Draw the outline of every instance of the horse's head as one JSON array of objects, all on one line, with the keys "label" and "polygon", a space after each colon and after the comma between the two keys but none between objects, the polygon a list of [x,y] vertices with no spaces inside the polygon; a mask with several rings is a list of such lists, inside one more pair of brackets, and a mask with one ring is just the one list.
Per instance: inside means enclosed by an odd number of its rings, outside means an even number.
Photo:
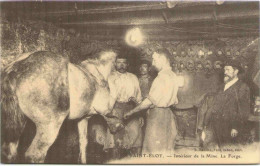
[{"label": "horse's head", "polygon": [[[104,114],[108,111],[109,107],[108,108],[109,98],[109,89],[107,85],[107,78],[113,69],[114,68],[114,64],[116,57],[116,53],[113,51],[108,51],[104,50],[99,52],[99,53],[93,56],[96,58],[90,58],[82,62],[79,66],[70,64],[69,67],[70,89],[76,88],[70,93],[70,95],[74,94],[77,95],[73,97],[73,101],[77,97],[76,102],[82,101],[82,104],[86,102],[91,103],[91,107],[97,112]],[[82,94],[91,94],[87,91],[91,88],[95,89],[93,95],[94,93],[93,99],[88,101],[84,98],[82,98]],[[75,111],[81,106],[75,106],[74,112],[78,112],[82,113],[82,111]],[[72,109],[73,105],[71,102],[70,106]],[[86,110],[85,107],[81,109]],[[90,81],[93,84],[89,84]],[[76,116],[74,117],[78,117],[77,113]],[[92,82],[95,80],[95,83]]]},{"label": "horse's head", "polygon": [[116,58],[117,54],[112,50],[103,50],[94,55],[95,58],[93,59],[88,59],[82,62],[81,64],[86,68],[88,68],[89,64],[91,64],[95,66],[95,67],[102,76],[105,81],[107,81],[107,79],[110,74],[114,69],[114,65]]},{"label": "horse's head", "polygon": [[114,69],[114,65],[116,58],[117,54],[114,51],[110,50],[106,50],[108,51],[104,51],[100,52],[100,54],[98,60],[97,68],[99,71],[103,76],[106,81],[107,79],[110,74]]}]

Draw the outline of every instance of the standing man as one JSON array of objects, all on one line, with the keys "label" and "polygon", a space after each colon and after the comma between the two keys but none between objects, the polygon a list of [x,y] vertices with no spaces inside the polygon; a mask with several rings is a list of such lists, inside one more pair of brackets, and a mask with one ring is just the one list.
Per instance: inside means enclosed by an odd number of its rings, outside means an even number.
[{"label": "standing man", "polygon": [[142,95],[143,98],[147,97],[149,93],[150,88],[152,83],[152,79],[149,73],[151,64],[150,63],[150,62],[146,60],[142,60],[140,64],[139,70],[140,74],[139,79],[138,77],[139,81],[140,87]]},{"label": "standing man", "polygon": [[125,114],[124,118],[127,119],[138,112],[150,108],[147,113],[147,121],[144,140],[142,153],[170,153],[174,150],[174,146],[175,140],[177,133],[176,121],[175,116],[170,108],[170,106],[177,104],[178,102],[177,96],[178,88],[177,76],[172,70],[170,66],[170,62],[169,58],[170,54],[168,50],[162,49],[153,53],[152,57],[153,59],[152,65],[158,70],[158,76],[154,80],[150,89],[149,94],[139,105],[129,112]]},{"label": "standing man", "polygon": [[[139,81],[142,97],[144,98],[148,97],[149,93],[152,83],[152,78],[149,73],[150,71],[151,63],[147,60],[143,59],[140,64],[139,71]],[[144,117],[144,124],[142,132],[143,132],[143,136],[145,134],[145,130],[144,130],[146,127],[146,111],[143,111],[140,115]]]},{"label": "standing man", "polygon": [[249,134],[248,128],[248,124],[247,120],[250,112],[250,94],[249,87],[238,78],[238,73],[242,71],[242,69],[239,62],[235,61],[230,61],[225,64],[224,71],[224,84],[221,86],[219,91],[215,94],[208,95],[202,102],[199,108],[199,112],[198,129],[202,134],[203,146],[205,149],[218,147],[220,148],[225,145],[230,145],[236,143],[245,143]]},{"label": "standing man", "polygon": [[[115,72],[109,76],[108,81],[109,86],[110,90],[110,108],[112,111],[112,115],[122,120],[123,120],[123,115],[128,112],[135,107],[136,103],[141,102],[142,98],[139,83],[137,78],[134,74],[127,72],[128,65],[127,56],[119,55],[116,60],[116,72]],[[132,118],[125,122],[125,128],[115,133],[111,133],[108,129],[107,138],[104,148],[105,150],[109,150],[111,155],[113,155],[109,157],[113,159],[118,159],[125,156],[122,154],[126,151],[126,154],[134,154],[141,153],[141,149],[143,137],[142,134],[143,118],[139,116]]]}]

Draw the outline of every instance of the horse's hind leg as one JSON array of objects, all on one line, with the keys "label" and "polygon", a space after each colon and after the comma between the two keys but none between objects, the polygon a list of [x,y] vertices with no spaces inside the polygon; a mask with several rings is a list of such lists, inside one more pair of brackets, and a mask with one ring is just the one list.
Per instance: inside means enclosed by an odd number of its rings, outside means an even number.
[{"label": "horse's hind leg", "polygon": [[36,124],[36,134],[34,139],[32,143],[28,149],[25,154],[26,161],[30,163],[44,163],[45,158],[48,150],[50,147],[54,142],[57,137],[58,134],[61,126],[67,114],[63,114],[58,117],[53,119],[47,123],[42,123]]},{"label": "horse's hind leg", "polygon": [[17,161],[17,149],[19,142],[20,141],[13,141],[15,142],[10,142],[8,143],[4,142],[2,146],[2,156],[1,156],[3,163],[16,163]]},{"label": "horse's hind leg", "polygon": [[84,118],[86,119],[82,119],[78,124],[79,140],[80,151],[79,158],[80,162],[84,164],[87,163],[87,158],[86,153],[88,141],[87,133],[88,129],[88,122],[89,118]]},{"label": "horse's hind leg", "polygon": [[[17,126],[16,130],[20,130],[18,131],[11,130],[7,132],[5,128],[2,128],[2,137],[5,137],[1,139],[3,140],[2,141],[1,158],[3,163],[18,163],[19,161],[18,151],[18,147],[21,135],[24,130],[24,128],[26,123],[26,119],[24,122],[23,120],[23,125]],[[4,120],[12,121],[13,119],[9,118],[11,119],[6,119]],[[12,134],[9,133],[13,132]]]}]

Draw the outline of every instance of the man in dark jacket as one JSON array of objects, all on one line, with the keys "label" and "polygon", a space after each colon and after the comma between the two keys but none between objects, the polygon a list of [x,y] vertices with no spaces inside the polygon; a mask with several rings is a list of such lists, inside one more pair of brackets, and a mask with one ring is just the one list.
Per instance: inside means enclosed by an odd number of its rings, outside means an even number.
[{"label": "man in dark jacket", "polygon": [[247,121],[250,111],[250,94],[249,87],[238,78],[238,73],[242,71],[240,64],[236,61],[230,61],[225,64],[224,71],[224,85],[221,86],[218,92],[207,95],[202,102],[199,108],[198,130],[201,135],[203,142],[203,147],[206,149],[216,147],[217,144],[219,148],[225,145],[229,145],[239,143],[245,143],[247,140],[249,131],[247,127],[248,123]]}]

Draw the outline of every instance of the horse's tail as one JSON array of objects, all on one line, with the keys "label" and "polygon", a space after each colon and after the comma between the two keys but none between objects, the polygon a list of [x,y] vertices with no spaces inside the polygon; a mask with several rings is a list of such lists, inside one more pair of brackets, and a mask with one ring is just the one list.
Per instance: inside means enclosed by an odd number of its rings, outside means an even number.
[{"label": "horse's tail", "polygon": [[18,99],[16,95],[16,91],[17,85],[16,81],[17,81],[16,77],[18,73],[16,71],[9,68],[8,72],[7,70],[6,70],[1,73],[1,81],[2,79],[1,86],[1,117],[2,143],[4,143],[17,142],[25,126],[27,117],[25,117],[25,116],[21,110],[18,103]]}]

